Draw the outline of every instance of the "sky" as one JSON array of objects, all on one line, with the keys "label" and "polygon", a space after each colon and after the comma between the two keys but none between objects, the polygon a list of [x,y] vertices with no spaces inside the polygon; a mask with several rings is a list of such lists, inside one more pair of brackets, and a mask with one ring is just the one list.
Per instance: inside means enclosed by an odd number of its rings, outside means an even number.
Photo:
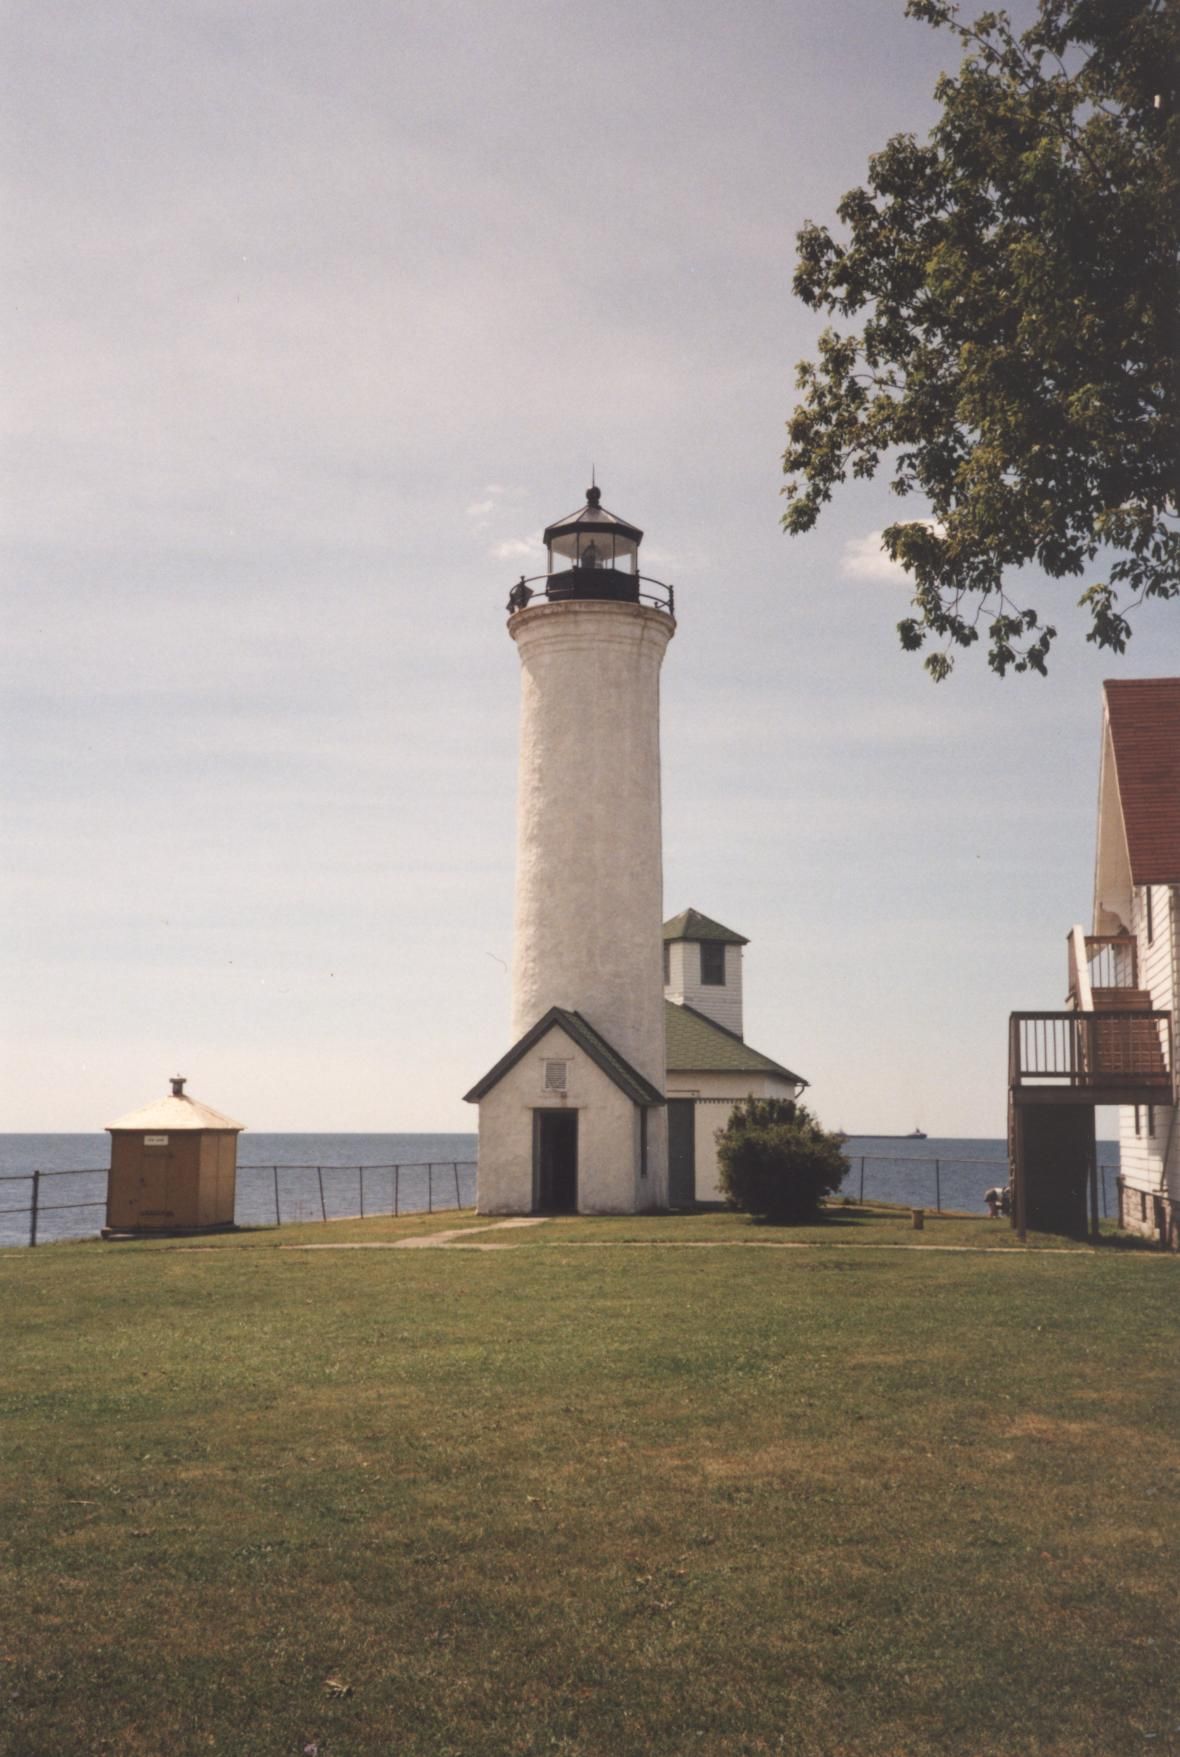
[{"label": "sky", "polygon": [[976,653],[937,687],[895,639],[910,596],[875,535],[898,514],[883,481],[849,484],[805,538],[782,533],[781,461],[796,372],[823,325],[791,293],[796,230],[826,220],[892,133],[929,131],[937,73],[957,60],[952,39],[904,17],[903,0],[237,0],[6,0],[0,140],[5,236],[0,372],[5,630],[0,737],[3,1130],[90,1131],[167,1091],[167,1077],[257,1130],[473,1130],[462,1094],[508,1047],[519,662],[503,622],[508,586],[545,565],[540,530],[581,503],[593,466],[606,506],[644,529],[643,571],[675,583],[678,629],[664,664],[662,715],[666,914],[694,906],[746,935],[746,1038],[805,1077],[822,1122],[851,1131],[993,1136],[1005,1132],[1007,1013],[1063,1004],[1067,930],[1090,915],[1101,679],[1180,669],[1175,606],[1142,615],[1125,658],[1086,645],[1076,582],[1028,584],[1061,631],[1048,678],[994,678]]}]

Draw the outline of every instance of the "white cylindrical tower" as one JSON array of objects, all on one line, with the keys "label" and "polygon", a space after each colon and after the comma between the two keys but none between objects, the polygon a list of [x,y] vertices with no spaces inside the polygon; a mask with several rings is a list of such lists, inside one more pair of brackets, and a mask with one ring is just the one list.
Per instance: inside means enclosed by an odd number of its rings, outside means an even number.
[{"label": "white cylindrical tower", "polygon": [[[520,1037],[553,1005],[578,1013],[661,1093],[666,1085],[662,959],[662,859],[658,681],[664,652],[675,630],[671,588],[639,576],[637,551],[643,532],[603,509],[595,486],[582,509],[546,529],[550,569],[535,591],[524,581],[512,593],[508,626],[523,664],[513,978],[513,1036]],[[658,1181],[666,1161],[664,1117],[661,1109],[650,1117],[649,1153]]]}]

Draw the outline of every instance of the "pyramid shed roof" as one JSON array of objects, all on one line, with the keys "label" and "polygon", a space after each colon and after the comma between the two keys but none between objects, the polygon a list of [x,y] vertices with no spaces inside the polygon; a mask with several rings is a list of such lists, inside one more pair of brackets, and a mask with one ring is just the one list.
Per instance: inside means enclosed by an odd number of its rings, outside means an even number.
[{"label": "pyramid shed roof", "polygon": [[170,1095],[120,1118],[106,1126],[107,1131],[146,1131],[166,1133],[201,1130],[243,1131],[246,1125],[229,1118],[185,1094]]}]

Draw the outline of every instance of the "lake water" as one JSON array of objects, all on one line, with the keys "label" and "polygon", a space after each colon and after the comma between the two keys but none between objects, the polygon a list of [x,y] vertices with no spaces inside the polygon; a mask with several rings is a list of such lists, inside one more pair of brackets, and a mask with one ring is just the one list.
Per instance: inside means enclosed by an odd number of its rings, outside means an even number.
[{"label": "lake water", "polygon": [[[848,1136],[844,1149],[850,1164],[840,1195],[911,1205],[983,1213],[988,1209],[983,1195],[989,1187],[1008,1184],[1008,1144],[1003,1138],[914,1138]],[[1102,1140],[1096,1143],[1100,1177],[1100,1212],[1115,1214],[1115,1181],[1119,1165],[1118,1142]]]},{"label": "lake water", "polygon": [[[411,1212],[473,1204],[478,1140],[476,1134],[267,1134],[250,1132],[240,1140],[236,1211],[238,1224],[267,1224],[367,1213]],[[32,1170],[64,1174],[41,1179],[38,1242],[95,1236],[104,1222],[109,1136],[103,1134],[0,1134],[0,1179],[0,1206],[0,1245],[28,1244]],[[984,1191],[1007,1180],[1007,1146],[1004,1139],[849,1137],[845,1149],[850,1165],[841,1194],[918,1206],[985,1213]],[[1103,1140],[1097,1144],[1103,1212],[1114,1214],[1118,1143]]]},{"label": "lake water", "polygon": [[[474,1204],[477,1134],[269,1134],[252,1131],[240,1138],[235,1217],[239,1225],[266,1224],[348,1216],[361,1213],[412,1212]],[[0,1134],[0,1179],[33,1171],[61,1173],[41,1180],[38,1242],[95,1236],[105,1222],[105,1198],[111,1139],[102,1134]],[[0,1209],[19,1211],[0,1213],[0,1245],[28,1244],[31,1180],[0,1183]]]}]

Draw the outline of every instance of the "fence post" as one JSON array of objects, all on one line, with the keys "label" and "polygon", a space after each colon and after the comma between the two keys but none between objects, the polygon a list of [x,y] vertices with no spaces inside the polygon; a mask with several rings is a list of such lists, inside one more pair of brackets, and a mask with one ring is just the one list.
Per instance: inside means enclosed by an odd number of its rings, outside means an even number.
[{"label": "fence post", "polygon": [[859,1197],[859,1203],[863,1206],[864,1194],[864,1183],[865,1155],[860,1156],[860,1174]]},{"label": "fence post", "polygon": [[456,1209],[460,1209],[462,1205],[459,1180],[458,1163],[453,1161],[452,1169],[453,1169],[455,1185]]},{"label": "fence post", "polygon": [[936,1211],[941,1213],[940,1184],[940,1163],[937,1157],[934,1162],[935,1166],[936,1194]]},{"label": "fence post", "polygon": [[365,1217],[364,1171],[363,1165],[358,1168],[359,1174],[360,1214],[362,1218]]},{"label": "fence post", "polygon": [[32,1192],[30,1216],[30,1247],[35,1247],[37,1242],[38,1215],[39,1205],[39,1189],[40,1173],[39,1169],[35,1169],[32,1175]]},{"label": "fence post", "polygon": [[428,1213],[433,1213],[432,1198],[432,1183],[433,1163],[428,1163]]},{"label": "fence post", "polygon": [[281,1225],[280,1194],[279,1189],[278,1166],[276,1165],[272,1167],[273,1174],[275,1205],[276,1225]]},{"label": "fence post", "polygon": [[322,1220],[326,1223],[326,1209],[323,1184],[322,1167],[317,1166],[317,1176],[318,1180],[321,1205]]},{"label": "fence post", "polygon": [[394,1165],[395,1177],[395,1193],[394,1216],[398,1216],[399,1210],[400,1178],[400,1165]]}]

